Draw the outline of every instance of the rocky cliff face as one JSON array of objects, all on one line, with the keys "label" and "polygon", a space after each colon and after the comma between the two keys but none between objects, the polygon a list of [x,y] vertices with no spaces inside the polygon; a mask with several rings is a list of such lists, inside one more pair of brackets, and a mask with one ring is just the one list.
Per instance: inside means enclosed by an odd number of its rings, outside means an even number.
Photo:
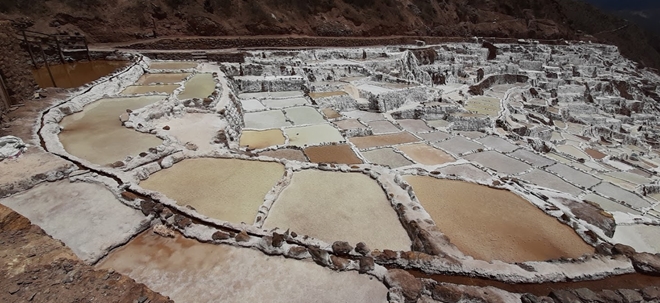
[{"label": "rocky cliff face", "polygon": [[[14,39],[14,30],[11,26],[10,22],[4,22],[0,21],[0,55],[0,74],[6,86],[7,92],[9,96],[9,105],[17,104],[26,99],[31,97],[34,90],[35,82],[30,70],[29,60],[26,54],[20,48],[18,40]],[[0,102],[0,112],[6,111],[2,102]]]},{"label": "rocky cliff face", "polygon": [[505,0],[499,1],[477,0],[313,0],[197,0],[193,1],[171,0],[108,1],[94,0],[14,1],[0,0],[0,19],[11,19],[21,26],[29,26],[42,31],[86,34],[94,42],[118,42],[158,36],[279,35],[342,36],[377,36],[400,35],[416,36],[507,37],[541,39],[581,39],[611,43],[620,47],[623,54],[649,66],[660,67],[660,55],[642,29],[620,18],[604,14],[592,6],[577,0]]}]

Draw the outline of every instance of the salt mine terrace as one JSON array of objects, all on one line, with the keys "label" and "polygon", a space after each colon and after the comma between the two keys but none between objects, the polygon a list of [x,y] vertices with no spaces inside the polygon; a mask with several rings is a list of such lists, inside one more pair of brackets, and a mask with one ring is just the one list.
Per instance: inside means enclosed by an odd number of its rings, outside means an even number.
[{"label": "salt mine terrace", "polygon": [[539,302],[544,299],[559,302],[635,302],[660,300],[660,201],[657,97],[660,92],[660,77],[622,57],[615,46],[583,43],[547,44],[497,44],[495,60],[481,43],[459,42],[424,46],[400,45],[354,48],[272,49],[245,50],[240,63],[229,60],[154,60],[149,52],[125,52],[116,71],[56,96],[31,124],[35,136],[22,138],[34,147],[25,155],[0,161],[0,179],[0,203],[23,215],[69,247],[85,263],[124,274],[175,301],[324,302]]}]

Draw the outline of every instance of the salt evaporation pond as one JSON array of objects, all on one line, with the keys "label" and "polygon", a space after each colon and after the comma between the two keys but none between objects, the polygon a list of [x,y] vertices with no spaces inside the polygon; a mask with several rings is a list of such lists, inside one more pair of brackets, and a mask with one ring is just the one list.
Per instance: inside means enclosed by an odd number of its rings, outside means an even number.
[{"label": "salt evaporation pond", "polygon": [[147,85],[160,83],[164,83],[168,84],[181,82],[191,74],[189,73],[175,73],[153,74],[148,74],[150,73],[142,75],[135,84],[142,85]]},{"label": "salt evaporation pond", "polygon": [[120,68],[127,66],[129,62],[125,61],[116,61],[94,60],[92,61],[85,61],[54,65],[49,66],[56,85],[53,84],[46,66],[33,70],[34,77],[39,87],[43,88],[56,86],[60,88],[73,88],[78,87],[110,74]]},{"label": "salt evaporation pond", "polygon": [[122,95],[148,94],[149,93],[161,93],[172,94],[175,89],[179,88],[179,85],[132,85],[134,86],[129,86],[120,93]]},{"label": "salt evaporation pond", "polygon": [[299,234],[306,235],[331,243],[335,241],[347,241],[353,245],[359,242],[365,242],[371,249],[387,249],[409,251],[411,243],[394,210],[380,186],[368,176],[361,173],[351,173],[331,172],[315,170],[307,170],[300,172],[294,173],[291,183],[280,195],[274,204],[264,224],[265,229],[270,229],[278,227],[283,230],[289,229]]},{"label": "salt evaporation pond", "polygon": [[191,99],[195,98],[202,99],[206,98],[212,94],[215,89],[215,81],[212,74],[205,74],[196,74],[184,84],[184,90],[177,96],[179,100]]},{"label": "salt evaporation pond", "polygon": [[475,258],[489,261],[496,260],[511,262],[542,261],[564,257],[575,258],[594,252],[594,248],[583,241],[572,228],[547,215],[529,202],[511,192],[467,182],[441,179],[423,176],[406,176],[405,179],[413,188],[417,197],[424,208],[431,216],[440,230],[449,237],[450,241],[466,254]]},{"label": "salt evaporation pond", "polygon": [[155,70],[164,70],[185,69],[189,69],[197,67],[198,63],[194,62],[178,61],[165,61],[153,62],[153,60],[150,64],[150,69]]},{"label": "salt evaporation pond", "polygon": [[279,163],[230,159],[198,158],[200,159],[188,159],[176,164],[171,168],[159,171],[140,183],[142,188],[161,192],[181,205],[190,205],[201,214],[209,217],[236,223],[244,222],[250,224],[254,222],[258,209],[264,203],[264,198],[270,189],[282,178],[284,171],[284,166]]},{"label": "salt evaporation pond", "polygon": [[285,137],[280,129],[270,129],[272,130],[255,131],[251,131],[247,130],[242,132],[240,139],[240,147],[246,147],[252,149],[259,149],[268,147],[272,146],[281,145],[285,143]]},{"label": "salt evaporation pond", "polygon": [[128,156],[135,156],[161,144],[162,140],[153,135],[138,132],[123,126],[119,119],[120,114],[126,113],[127,109],[134,110],[162,100],[163,96],[143,96],[145,97],[101,99],[85,106],[82,111],[65,117],[59,124],[64,128],[59,135],[59,139],[68,153],[100,165],[106,165],[118,161],[123,160]]},{"label": "salt evaporation pond", "polygon": [[197,242],[178,235],[174,238],[164,238],[149,231],[140,235],[126,245],[113,252],[97,266],[102,269],[112,269],[128,276],[156,291],[171,298],[177,302],[310,302],[387,302],[387,289],[383,283],[366,275],[359,274],[355,271],[345,272],[338,272],[319,266],[312,262],[277,257],[269,257],[256,250],[225,245],[216,245]]}]

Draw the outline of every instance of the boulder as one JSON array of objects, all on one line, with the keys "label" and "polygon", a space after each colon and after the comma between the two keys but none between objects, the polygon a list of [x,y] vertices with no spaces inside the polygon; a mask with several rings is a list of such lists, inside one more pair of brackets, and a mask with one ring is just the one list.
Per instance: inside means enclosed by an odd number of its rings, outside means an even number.
[{"label": "boulder", "polygon": [[626,303],[634,303],[643,302],[644,300],[641,294],[638,292],[634,290],[628,289],[621,289],[617,291],[622,297]]},{"label": "boulder", "polygon": [[660,256],[655,255],[648,253],[637,253],[632,256],[631,260],[636,271],[645,274],[657,276],[660,276]]},{"label": "boulder", "polygon": [[385,283],[389,288],[393,288],[397,287],[401,288],[406,302],[416,302],[422,290],[423,286],[421,280],[416,278],[406,270],[398,269],[390,269],[385,277]]},{"label": "boulder", "polygon": [[553,290],[550,294],[550,298],[553,298],[556,302],[561,303],[582,303],[582,302],[578,297],[578,296],[567,290]]},{"label": "boulder", "polygon": [[602,302],[620,303],[624,302],[622,297],[617,292],[610,290],[604,290],[598,293],[598,295]]},{"label": "boulder", "polygon": [[332,244],[332,249],[335,254],[342,256],[349,255],[353,248],[349,245],[349,243],[342,241],[337,241]]},{"label": "boulder", "polygon": [[461,300],[463,296],[463,292],[456,288],[450,285],[438,284],[433,287],[431,291],[432,298],[437,301],[449,303],[456,303]]},{"label": "boulder", "polygon": [[650,286],[641,290],[641,293],[644,299],[645,300],[649,301],[656,300],[660,300],[660,286]]},{"label": "boulder", "polygon": [[635,249],[630,246],[622,244],[615,244],[613,248],[612,249],[612,253],[615,254],[625,255],[627,257],[631,257],[636,253]]},{"label": "boulder", "polygon": [[597,294],[591,290],[586,288],[580,288],[573,291],[573,293],[577,295],[583,302],[599,302],[600,300]]}]

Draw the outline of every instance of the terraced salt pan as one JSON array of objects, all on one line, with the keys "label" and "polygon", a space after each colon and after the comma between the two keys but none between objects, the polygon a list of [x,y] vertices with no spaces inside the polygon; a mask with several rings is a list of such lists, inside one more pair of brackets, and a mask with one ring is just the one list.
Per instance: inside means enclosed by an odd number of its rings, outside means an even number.
[{"label": "terraced salt pan", "polygon": [[362,162],[352,150],[349,145],[343,144],[337,145],[329,145],[317,146],[309,147],[304,150],[305,154],[307,155],[311,162],[320,163],[327,163],[350,164],[362,164]]},{"label": "terraced salt pan", "polygon": [[449,134],[441,131],[436,131],[434,132],[418,134],[419,137],[432,143],[436,142],[443,141],[452,137],[453,136]]},{"label": "terraced salt pan", "polygon": [[486,97],[475,97],[468,100],[468,101],[465,107],[466,110],[473,111],[479,114],[487,115],[491,117],[497,117],[500,109],[500,100],[496,98]]},{"label": "terraced salt pan", "polygon": [[606,157],[607,155],[603,153],[598,150],[589,148],[586,148],[585,151],[588,155],[595,159],[602,159]]},{"label": "terraced salt pan", "polygon": [[430,120],[426,123],[430,126],[437,129],[443,129],[447,127],[451,124],[451,122],[444,120]]},{"label": "terraced salt pan", "polygon": [[349,118],[359,119],[365,122],[367,122],[379,120],[383,120],[384,116],[382,114],[378,113],[363,111],[350,111],[346,112],[342,112],[342,116],[343,115]]},{"label": "terraced salt pan", "polygon": [[168,70],[181,69],[189,69],[197,67],[198,64],[196,62],[174,61],[160,62],[156,62],[152,61],[149,67],[150,69],[159,70],[163,70],[170,69]]},{"label": "terraced salt pan", "polygon": [[309,95],[312,99],[322,98],[335,96],[346,95],[347,93],[343,91],[330,91],[328,92],[310,92]]},{"label": "terraced salt pan", "polygon": [[269,130],[257,131],[246,130],[242,132],[240,139],[240,147],[246,147],[252,149],[260,149],[272,146],[283,145],[285,142],[285,137],[280,129],[273,129]]},{"label": "terraced salt pan", "polygon": [[375,147],[396,145],[401,144],[410,143],[420,141],[418,138],[407,132],[403,131],[398,133],[381,135],[360,137],[355,137],[348,139],[359,149],[366,149]]},{"label": "terraced salt pan", "polygon": [[345,119],[347,120],[343,120],[332,122],[342,130],[359,129],[366,129],[367,127],[359,122],[357,119]]},{"label": "terraced salt pan", "polygon": [[289,148],[282,148],[276,150],[259,153],[260,156],[266,156],[279,159],[285,159],[303,162],[309,162],[303,151],[295,149]]},{"label": "terraced salt pan", "polygon": [[140,86],[134,85],[136,86],[130,86],[120,93],[122,95],[133,95],[138,94],[157,93],[161,93],[172,94],[175,89],[179,88],[179,85],[138,85]]},{"label": "terraced salt pan", "polygon": [[475,162],[492,169],[500,173],[507,174],[517,174],[528,170],[532,167],[520,161],[494,151],[487,151],[479,153],[471,154],[463,158]]},{"label": "terraced salt pan", "polygon": [[405,154],[416,162],[421,164],[428,165],[438,165],[442,164],[456,161],[456,159],[443,151],[423,143],[419,143],[415,144],[411,144],[398,146],[397,148]]},{"label": "terraced salt pan", "polygon": [[458,136],[445,141],[438,143],[434,144],[434,146],[438,147],[444,150],[456,155],[460,155],[467,152],[474,151],[484,147],[483,145],[474,142],[462,137]]},{"label": "terraced salt pan", "polygon": [[526,162],[530,164],[535,167],[542,167],[550,165],[555,164],[555,161],[549,159],[528,150],[521,148],[510,154],[511,157],[517,158]]},{"label": "terraced salt pan", "polygon": [[366,275],[360,275],[356,271],[338,272],[317,265],[312,262],[267,256],[256,250],[225,245],[214,245],[197,242],[178,235],[174,238],[159,237],[151,232],[146,232],[112,253],[97,266],[103,269],[112,269],[128,276],[177,302],[311,302],[387,302],[387,289],[381,282]]},{"label": "terraced salt pan", "polygon": [[572,145],[560,145],[556,147],[558,151],[572,156],[578,159],[582,158],[583,159],[588,159],[589,155]]},{"label": "terraced salt pan", "polygon": [[406,232],[401,225],[395,212],[380,186],[368,176],[360,173],[350,173],[330,172],[315,170],[307,170],[294,173],[291,183],[280,195],[274,204],[264,224],[264,229],[271,229],[277,227],[283,230],[289,229],[299,234],[305,234],[329,243],[339,240],[347,241],[353,245],[359,242],[364,242],[372,249],[410,250],[410,240]]},{"label": "terraced salt pan", "polygon": [[279,110],[274,110],[270,111],[267,111],[251,113],[244,114],[245,128],[250,129],[267,129],[278,128],[287,126],[291,126],[291,123],[287,121],[285,116],[283,112]]},{"label": "terraced salt pan", "polygon": [[267,99],[262,101],[263,103],[266,107],[278,109],[287,107],[304,105],[308,105],[310,103],[304,98],[291,98],[289,99]]},{"label": "terraced salt pan", "polygon": [[225,121],[215,114],[187,113],[183,117],[175,118],[170,120],[157,122],[159,127],[169,126],[168,134],[174,136],[180,143],[184,144],[189,142],[195,144],[198,148],[198,152],[210,152],[213,148],[211,144],[214,138],[226,125]]},{"label": "terraced salt pan", "polygon": [[618,201],[622,201],[637,208],[642,208],[649,207],[651,204],[647,201],[634,194],[612,184],[608,182],[603,182],[593,188],[595,192]]},{"label": "terraced salt pan", "polygon": [[373,134],[381,134],[399,132],[400,130],[397,126],[388,121],[384,120],[380,120],[376,121],[371,121],[366,123],[371,127]]},{"label": "terraced salt pan", "polygon": [[206,73],[195,74],[191,79],[184,83],[184,90],[177,95],[178,99],[183,100],[196,98],[201,99],[207,98],[209,96],[214,92],[215,88],[215,81],[212,74]]},{"label": "terraced salt pan", "polygon": [[583,200],[593,202],[597,204],[606,211],[611,213],[615,211],[634,214],[637,215],[641,215],[641,213],[628,207],[622,205],[618,203],[595,194],[588,194],[583,197]]},{"label": "terraced salt pan", "polygon": [[613,239],[614,243],[622,243],[633,247],[638,252],[660,253],[660,241],[657,240],[660,238],[660,226],[636,225],[629,226],[617,225]]},{"label": "terraced salt pan", "polygon": [[502,138],[494,136],[487,136],[476,140],[486,146],[494,149],[497,151],[508,153],[513,151],[519,148],[519,146],[513,144]]},{"label": "terraced salt pan", "polygon": [[259,207],[263,204],[265,196],[276,183],[283,177],[284,167],[280,163],[227,159],[198,158],[200,159],[188,159],[176,164],[171,168],[159,171],[140,183],[143,188],[161,192],[182,206],[189,205],[196,209],[200,214],[210,217],[235,223],[244,222],[250,224],[254,221]]},{"label": "terraced salt pan", "polygon": [[190,75],[190,73],[173,73],[157,74],[153,74],[147,73],[140,77],[136,83],[136,84],[141,85],[148,85],[160,83],[166,84],[177,83],[182,81]]},{"label": "terraced salt pan", "polygon": [[414,192],[426,211],[430,214],[441,231],[447,235],[452,243],[465,253],[478,259],[511,262],[540,261],[565,257],[574,258],[593,253],[594,249],[583,241],[572,229],[544,213],[531,203],[508,191],[495,189],[467,182],[437,179],[432,177],[414,176],[406,176],[405,180],[413,187]]},{"label": "terraced salt pan", "polygon": [[406,158],[402,155],[396,152],[391,148],[382,148],[363,152],[361,152],[365,159],[371,163],[377,164],[385,166],[392,168],[396,168],[404,166],[415,164]]},{"label": "terraced salt pan", "polygon": [[570,182],[579,186],[588,188],[597,184],[601,182],[601,180],[588,174],[579,171],[561,163],[558,163],[547,168],[548,171],[553,172],[564,178]]},{"label": "terraced salt pan", "polygon": [[320,124],[326,122],[322,115],[318,111],[312,107],[302,106],[304,107],[298,107],[288,108],[284,110],[286,116],[294,125],[315,124]]},{"label": "terraced salt pan", "polygon": [[327,119],[333,119],[341,117],[341,114],[332,108],[326,107],[321,110],[324,115]]},{"label": "terraced salt pan", "polygon": [[120,115],[126,113],[127,109],[134,110],[162,100],[163,96],[143,96],[145,97],[105,99],[99,100],[85,106],[82,111],[65,117],[60,123],[63,128],[59,135],[59,139],[68,153],[100,165],[105,165],[125,159],[128,155],[135,156],[151,148],[160,145],[162,141],[155,136],[143,133],[124,127],[119,120]]},{"label": "terraced salt pan", "polygon": [[465,178],[472,180],[484,182],[488,182],[488,180],[492,177],[487,173],[470,164],[461,164],[457,165],[446,166],[439,169],[440,172],[446,175],[452,175]]},{"label": "terraced salt pan", "polygon": [[256,111],[265,110],[266,108],[262,103],[257,100],[253,99],[248,99],[250,100],[241,100],[241,104],[244,110],[249,112],[252,111]]},{"label": "terraced salt pan", "polygon": [[606,181],[616,185],[622,188],[628,190],[633,191],[635,190],[637,185],[623,180],[618,178],[603,174],[601,174],[597,176],[605,181]]},{"label": "terraced salt pan", "polygon": [[29,219],[53,237],[64,242],[79,257],[86,262],[92,263],[104,256],[107,250],[125,242],[145,226],[148,222],[141,212],[124,205],[108,190],[103,185],[82,182],[72,183],[66,180],[51,183],[47,182],[36,186],[30,190],[0,200],[3,205],[11,208]]},{"label": "terraced salt pan", "polygon": [[414,133],[425,132],[429,132],[433,130],[433,129],[426,124],[423,120],[411,119],[402,119],[404,120],[399,120],[397,121],[402,128],[410,132]]},{"label": "terraced salt pan", "polygon": [[245,93],[241,93],[238,98],[244,99],[248,99],[275,98],[288,98],[301,97],[303,96],[303,92],[299,91],[284,91],[280,92],[263,92]]},{"label": "terraced salt pan", "polygon": [[644,184],[649,183],[652,181],[651,180],[640,175],[634,173],[624,172],[609,172],[611,173],[607,173],[607,175],[617,178],[636,184]]},{"label": "terraced salt pan", "polygon": [[558,191],[568,193],[575,196],[579,195],[582,191],[582,190],[564,181],[560,178],[547,172],[537,169],[535,169],[518,177],[521,179],[537,185],[557,190]]},{"label": "terraced salt pan", "polygon": [[289,140],[289,144],[295,146],[302,147],[321,144],[322,143],[339,143],[345,140],[344,139],[340,132],[329,124],[321,124],[308,126],[286,128],[284,131]]}]

